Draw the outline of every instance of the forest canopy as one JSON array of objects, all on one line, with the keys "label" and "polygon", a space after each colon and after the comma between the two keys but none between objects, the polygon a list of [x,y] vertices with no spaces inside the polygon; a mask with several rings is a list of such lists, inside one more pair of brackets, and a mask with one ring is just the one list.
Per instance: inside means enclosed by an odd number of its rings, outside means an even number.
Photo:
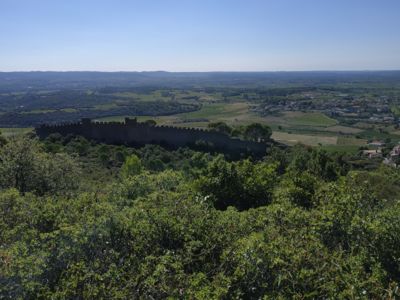
[{"label": "forest canopy", "polygon": [[0,150],[0,298],[22,299],[39,298],[65,299],[78,298],[187,298],[191,299],[362,298],[397,298],[400,278],[400,174],[398,169],[381,166],[372,170],[354,170],[342,154],[329,153],[320,149],[300,146],[284,149],[273,149],[261,160],[250,159],[232,160],[227,157],[182,148],[175,151],[168,151],[159,146],[151,145],[138,149],[95,143],[76,136],[52,135],[42,142],[31,136],[4,138]]}]

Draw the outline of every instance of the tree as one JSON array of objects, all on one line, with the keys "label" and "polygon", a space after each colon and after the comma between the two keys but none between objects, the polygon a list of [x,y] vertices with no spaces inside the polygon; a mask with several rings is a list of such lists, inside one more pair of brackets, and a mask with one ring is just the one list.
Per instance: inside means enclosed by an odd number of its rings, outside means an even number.
[{"label": "tree", "polygon": [[121,175],[126,178],[127,177],[133,176],[139,174],[142,170],[143,167],[141,161],[137,155],[133,154],[126,158],[126,159],[124,164],[122,165],[121,170]]},{"label": "tree", "polygon": [[6,144],[7,142],[6,138],[3,136],[1,130],[0,131],[0,147]]},{"label": "tree", "polygon": [[157,124],[155,120],[151,119],[147,120],[144,122],[144,123],[149,126],[152,127],[156,126]]},{"label": "tree", "polygon": [[36,166],[35,159],[39,150],[38,143],[25,137],[21,138],[14,137],[9,139],[9,143],[2,148],[0,154],[0,186],[3,188],[13,187],[24,193],[33,189],[35,185],[34,183],[37,173],[35,172]]},{"label": "tree", "polygon": [[253,123],[245,127],[243,134],[245,139],[253,141],[262,141],[264,142],[269,140],[272,134],[272,131],[270,127],[259,123]]},{"label": "tree", "polygon": [[343,159],[340,155],[334,154],[328,154],[325,150],[319,149],[314,149],[300,145],[296,145],[298,146],[293,147],[291,153],[292,158],[290,163],[288,167],[289,170],[299,173],[306,171],[315,176],[323,179],[329,181],[336,180],[338,176],[341,172],[346,173],[347,166]]},{"label": "tree", "polygon": [[62,194],[69,193],[77,189],[79,185],[78,177],[80,170],[75,160],[66,154],[61,153],[55,154],[50,154],[43,151],[37,141],[26,137],[19,136],[10,138],[8,143],[0,149],[0,188],[16,188],[22,193],[29,192],[33,192],[39,195],[43,195],[48,193],[57,194]]},{"label": "tree", "polygon": [[228,135],[230,135],[232,131],[232,128],[224,122],[213,122],[208,124],[208,128],[214,131]]},{"label": "tree", "polygon": [[306,171],[299,173],[289,172],[285,174],[284,178],[281,182],[279,188],[275,190],[275,201],[288,201],[293,204],[306,208],[310,208],[314,205],[313,201],[313,197],[316,189],[319,183],[320,183],[317,178]]},{"label": "tree", "polygon": [[277,182],[277,170],[278,164],[272,163],[264,163],[254,164],[248,160],[236,162],[228,162],[221,156],[219,156],[209,164],[203,175],[197,182],[197,187],[204,196],[209,196],[215,207],[215,208],[223,210],[229,206],[233,206],[240,210],[245,210],[253,207],[257,207],[269,204],[272,198],[272,191],[274,186]]},{"label": "tree", "polygon": [[67,154],[63,153],[48,154],[46,153],[40,152],[36,158],[36,169],[35,167],[36,174],[34,192],[39,195],[52,194],[64,194],[62,195],[73,194],[78,189],[80,182],[78,179],[81,174],[81,171],[75,159]]}]

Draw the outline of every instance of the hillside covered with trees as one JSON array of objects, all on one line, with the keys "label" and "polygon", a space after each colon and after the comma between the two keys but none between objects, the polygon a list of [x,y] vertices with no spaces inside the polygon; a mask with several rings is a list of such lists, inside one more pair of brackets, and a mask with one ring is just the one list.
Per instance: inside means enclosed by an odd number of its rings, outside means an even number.
[{"label": "hillside covered with trees", "polygon": [[[55,134],[40,142],[33,135],[0,138],[0,299],[33,299],[40,298],[63,299],[161,299],[165,298],[210,299],[288,299],[341,298],[350,299],[377,298],[394,299],[399,296],[400,268],[400,170],[382,165],[370,170],[354,169],[345,154],[329,153],[322,150],[298,145],[287,149],[271,149],[262,160],[247,158],[233,160],[220,154],[203,153],[184,148],[172,152],[151,144],[139,149],[95,143],[76,136],[63,137]],[[217,130],[227,129],[217,124]]]}]

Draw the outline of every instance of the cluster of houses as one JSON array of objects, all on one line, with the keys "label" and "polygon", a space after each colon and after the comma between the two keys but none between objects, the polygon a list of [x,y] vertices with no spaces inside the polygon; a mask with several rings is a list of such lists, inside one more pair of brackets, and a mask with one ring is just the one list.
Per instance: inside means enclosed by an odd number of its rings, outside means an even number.
[{"label": "cluster of houses", "polygon": [[[276,101],[267,102],[259,108],[262,114],[267,115],[275,112],[288,111],[318,111],[334,118],[337,117],[348,119],[355,121],[360,121],[368,123],[392,124],[396,124],[398,119],[391,109],[392,104],[390,99],[384,96],[372,98],[367,98],[355,97],[342,94],[338,96],[333,94],[323,95],[322,99],[318,100],[318,96],[312,96],[308,94],[302,94],[296,99],[283,99]],[[325,99],[328,95],[329,99]]]},{"label": "cluster of houses", "polygon": [[369,147],[373,147],[373,149],[369,149],[365,150],[362,151],[363,156],[370,158],[368,159],[377,158],[381,158],[383,157],[382,148],[383,146],[384,148],[385,144],[383,141],[371,141],[368,145]]},{"label": "cluster of houses", "polygon": [[390,166],[395,167],[400,167],[400,142],[399,144],[394,146],[392,150],[384,157],[383,151],[382,150],[385,145],[385,143],[381,141],[374,141],[368,144],[368,145],[374,149],[370,149],[364,150],[362,151],[362,155],[369,158],[370,159],[379,158],[383,158],[383,163]]},{"label": "cluster of houses", "polygon": [[374,149],[370,150],[370,149],[368,150],[363,150],[363,154],[364,156],[369,158],[370,159],[375,158],[379,158],[383,157],[382,150],[383,149]]},{"label": "cluster of houses", "polygon": [[388,156],[384,159],[383,163],[394,167],[400,167],[400,145],[396,145],[390,152]]}]

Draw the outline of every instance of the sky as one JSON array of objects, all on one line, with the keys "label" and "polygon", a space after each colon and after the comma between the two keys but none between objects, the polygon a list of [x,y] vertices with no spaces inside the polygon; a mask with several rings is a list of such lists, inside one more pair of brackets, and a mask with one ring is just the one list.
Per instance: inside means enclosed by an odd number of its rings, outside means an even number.
[{"label": "sky", "polygon": [[400,0],[140,0],[0,0],[0,71],[72,71],[81,70],[104,71],[273,71],[330,70],[400,70]]}]

